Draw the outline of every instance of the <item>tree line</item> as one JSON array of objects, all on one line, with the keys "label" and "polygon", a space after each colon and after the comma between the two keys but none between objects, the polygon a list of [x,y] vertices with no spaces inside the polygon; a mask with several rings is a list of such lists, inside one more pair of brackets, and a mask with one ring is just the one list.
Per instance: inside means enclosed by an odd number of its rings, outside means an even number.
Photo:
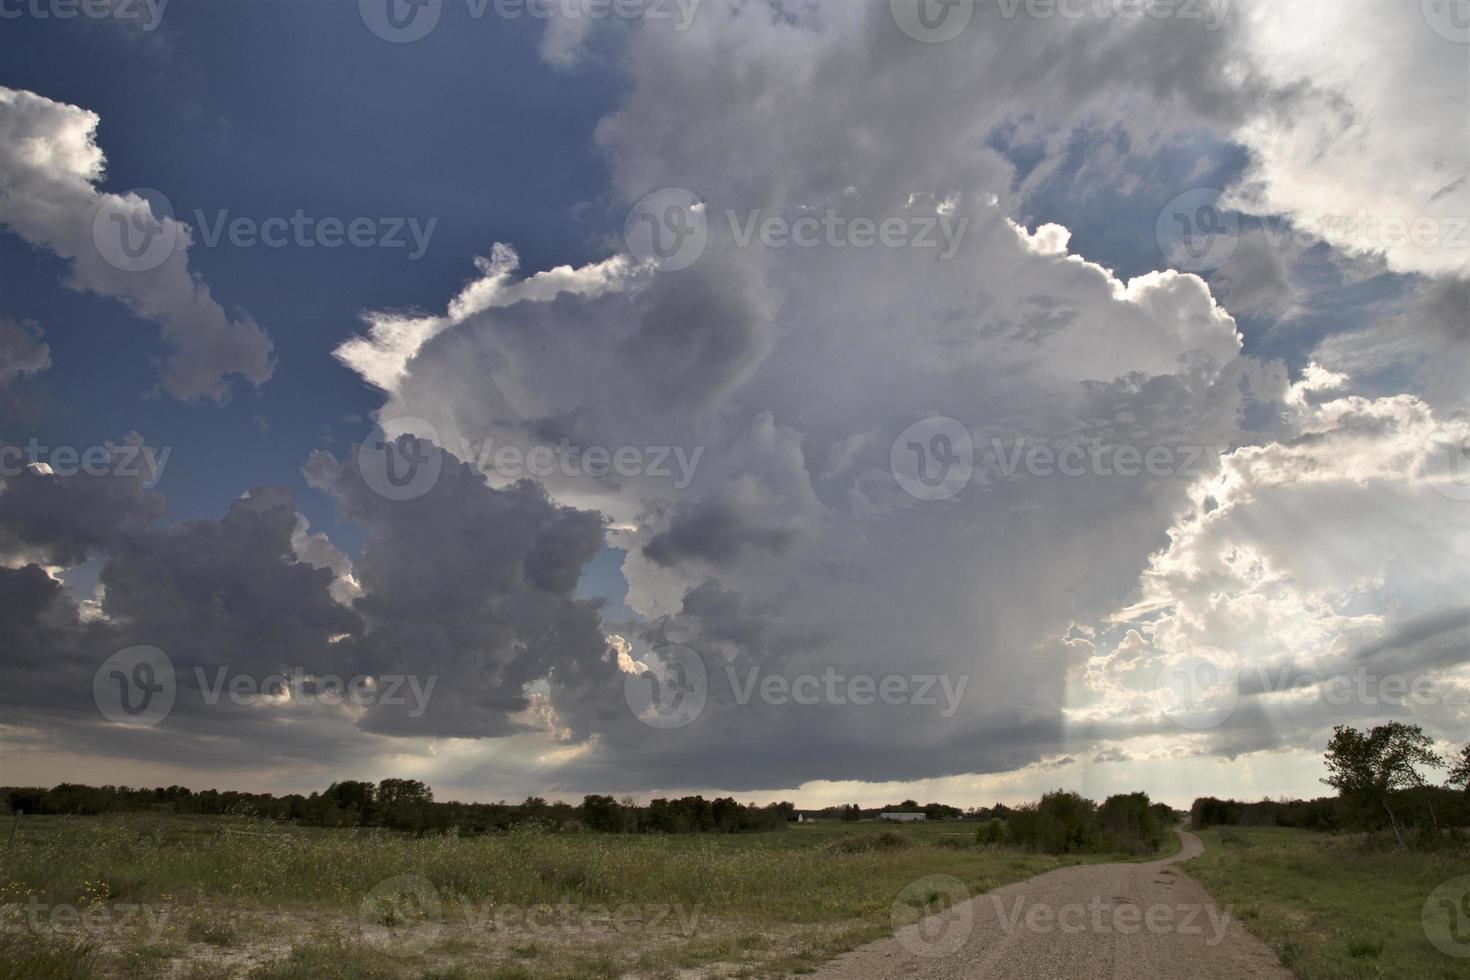
[{"label": "tree line", "polygon": [[243,817],[293,822],[318,827],[380,827],[416,833],[455,831],[472,834],[504,831],[516,826],[535,825],[548,830],[585,830],[610,833],[732,833],[783,829],[796,815],[795,805],[784,801],[763,806],[740,803],[730,797],[708,800],[700,796],[652,800],[646,807],[627,797],[620,801],[605,795],[586,795],[580,805],[531,797],[520,803],[435,802],[431,788],[419,780],[385,779],[376,784],[350,780],[334,782],[322,793],[281,795],[213,790],[193,791],[180,785],[152,789],[63,783],[53,787],[0,787],[0,801],[10,813],[87,815],[142,812]]},{"label": "tree line", "polygon": [[[1374,834],[1387,832],[1400,848],[1437,846],[1441,842],[1459,838],[1464,828],[1470,827],[1470,742],[1449,759],[1434,751],[1432,739],[1418,726],[1394,721],[1362,731],[1350,726],[1336,726],[1323,758],[1329,773],[1321,781],[1338,791],[1337,796],[1305,800],[1269,800],[1246,802],[1205,797],[1195,800],[1191,810],[1191,826],[1198,828],[1220,825],[1281,826],[1330,832],[1356,830]],[[1449,776],[1438,785],[1426,773],[1445,768]]]}]

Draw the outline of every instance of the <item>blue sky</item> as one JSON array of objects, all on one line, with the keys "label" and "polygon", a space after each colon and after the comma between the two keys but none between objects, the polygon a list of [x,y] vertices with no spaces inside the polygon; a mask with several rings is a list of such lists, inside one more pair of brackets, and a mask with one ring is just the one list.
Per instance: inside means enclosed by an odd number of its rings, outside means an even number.
[{"label": "blue sky", "polygon": [[55,364],[48,379],[67,407],[33,434],[43,439],[89,446],[136,429],[157,444],[177,447],[161,485],[174,518],[215,516],[244,489],[267,482],[291,485],[311,522],[353,548],[354,530],[337,525],[331,505],[306,487],[298,472],[311,448],[343,449],[366,434],[381,398],[329,356],[338,343],[359,330],[363,309],[437,307],[475,272],[469,260],[497,241],[514,241],[527,271],[602,257],[622,215],[608,215],[606,169],[589,137],[596,122],[616,102],[617,75],[593,63],[569,75],[539,61],[533,24],[484,19],[447,20],[422,44],[390,45],[367,32],[353,3],[171,3],[163,35],[141,36],[108,23],[17,20],[0,35],[4,83],[98,111],[108,160],[106,190],[155,187],[191,225],[194,210],[260,218],[302,211],[316,217],[409,216],[437,219],[427,253],[411,262],[406,249],[212,247],[192,250],[191,262],[226,308],[244,308],[272,335],[277,359],[275,376],[259,389],[239,385],[230,404],[216,408],[151,397],[151,332],[116,302],[64,288],[64,262],[9,235],[0,238],[0,298],[11,315],[66,327],[47,332]]}]

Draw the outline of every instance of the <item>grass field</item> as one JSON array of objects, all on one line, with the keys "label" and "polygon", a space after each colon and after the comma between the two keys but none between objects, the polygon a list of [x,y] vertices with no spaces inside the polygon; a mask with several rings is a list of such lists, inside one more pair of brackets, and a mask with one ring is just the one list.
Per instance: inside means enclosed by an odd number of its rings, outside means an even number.
[{"label": "grass field", "polygon": [[26,817],[0,865],[0,956],[16,976],[332,977],[497,978],[715,975],[762,976],[804,972],[813,964],[892,930],[894,901],[913,883],[931,874],[954,875],[974,894],[1066,864],[1123,857],[1058,858],[975,847],[973,823],[933,823],[890,829],[870,823],[828,823],[748,835],[624,836],[523,832],[473,837],[412,837],[385,831],[326,830],[205,817]]},{"label": "grass field", "polygon": [[1463,980],[1470,975],[1470,959],[1450,957],[1435,947],[1427,936],[1420,916],[1427,897],[1440,883],[1470,872],[1470,849],[1460,848],[1427,853],[1365,849],[1361,838],[1279,828],[1216,828],[1200,832],[1207,852],[1184,866],[1221,905],[1229,906],[1246,928],[1269,944],[1296,976],[1309,980],[1378,980]]}]

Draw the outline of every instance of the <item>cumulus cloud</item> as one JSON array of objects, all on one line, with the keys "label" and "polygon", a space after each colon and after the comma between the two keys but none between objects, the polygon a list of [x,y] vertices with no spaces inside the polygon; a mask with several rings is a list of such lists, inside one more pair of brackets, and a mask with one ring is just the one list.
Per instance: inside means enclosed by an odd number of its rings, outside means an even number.
[{"label": "cumulus cloud", "polygon": [[[1465,605],[1460,572],[1470,552],[1463,511],[1470,493],[1453,462],[1470,433],[1464,422],[1437,418],[1427,404],[1410,394],[1371,399],[1344,392],[1348,379],[1314,367],[1289,393],[1291,436],[1262,445],[1242,447],[1222,457],[1220,474],[1193,487],[1190,508],[1169,530],[1169,545],[1151,557],[1134,600],[1111,617],[1108,640],[1079,669],[1071,715],[1089,737],[1136,737],[1173,731],[1208,751],[1230,754],[1249,749],[1315,749],[1335,723],[1369,724],[1396,717],[1423,725],[1437,738],[1459,740],[1470,717],[1470,608]],[[1178,727],[1156,699],[1160,670],[1194,658],[1207,661],[1241,703],[1195,733]]]},{"label": "cumulus cloud", "polygon": [[161,384],[166,392],[181,400],[227,400],[230,375],[237,375],[257,386],[272,375],[272,345],[266,334],[251,318],[229,316],[188,268],[187,252],[192,240],[190,229],[134,192],[120,194],[101,191],[106,158],[95,140],[98,114],[26,91],[0,87],[0,223],[32,244],[70,260],[69,286],[119,300],[140,318],[156,323],[170,352]]},{"label": "cumulus cloud", "polygon": [[[1060,224],[1030,229],[1007,217],[1016,201],[1011,165],[987,147],[986,134],[1019,114],[1045,132],[1121,124],[1148,142],[1184,125],[1211,126],[1253,150],[1250,191],[1296,221],[1315,219],[1277,137],[1289,110],[1312,113],[1327,133],[1345,110],[1381,117],[1387,108],[1338,72],[1310,82],[1268,59],[1281,34],[1254,8],[1207,31],[1183,21],[1003,18],[983,4],[975,16],[994,20],[943,46],[913,44],[877,6],[716,4],[677,38],[650,25],[626,38],[631,93],[597,131],[627,202],[657,187],[688,187],[705,201],[709,243],[696,265],[677,274],[650,272],[629,254],[559,276],[567,285],[548,295],[500,261],[461,295],[518,293],[519,303],[455,303],[396,349],[379,313],[369,336],[340,351],[374,381],[388,393],[383,418],[426,418],[449,446],[565,439],[578,447],[684,443],[706,451],[691,485],[558,474],[543,481],[554,499],[611,516],[633,607],[652,619],[630,633],[636,658],[668,641],[700,649],[710,669],[710,704],[697,724],[662,742],[615,711],[603,716],[597,751],[568,762],[567,779],[604,778],[611,758],[624,785],[786,786],[815,777],[867,779],[993,771],[1037,762],[1071,740],[1130,736],[1128,731],[1078,725],[1078,672],[1095,657],[1136,674],[1157,666],[1161,596],[1138,599],[1189,514],[1222,508],[1200,488],[1237,477],[1243,462],[1305,452],[1341,425],[1356,429],[1353,461],[1333,459],[1346,500],[1417,459],[1438,421],[1425,403],[1345,402],[1329,417],[1306,383],[1288,391],[1281,365],[1241,358],[1237,327],[1197,276],[1158,271],[1127,280],[1071,251]],[[803,712],[738,699],[737,671],[819,672],[829,666],[876,674],[923,671],[970,680],[972,696],[948,719],[900,708],[817,705]],[[919,249],[743,248],[733,232],[752,213],[793,221],[807,215],[964,221],[966,229],[950,262]],[[950,501],[916,501],[895,486],[888,450],[904,427],[934,413],[959,418],[978,448],[971,486]],[[1165,476],[1128,478],[1100,471],[1044,478],[1004,465],[1017,445],[1161,447],[1177,466]],[[1244,311],[1290,312],[1299,297],[1287,261],[1262,235],[1247,236],[1219,286]],[[1379,410],[1420,414],[1408,449]],[[1120,609],[1153,609],[1116,648]],[[1438,271],[1402,248],[1387,258],[1392,267]],[[789,92],[802,92],[802,113],[767,112]],[[1167,732],[1150,700],[1136,732]],[[1124,761],[1124,750],[1101,746],[1087,757]],[[1237,737],[1233,750],[1277,742]],[[1372,176],[1342,168],[1366,189]]]},{"label": "cumulus cloud", "polygon": [[[594,750],[564,763],[568,784],[781,786],[816,777],[874,779],[1000,770],[1041,759],[1061,736],[1067,655],[1054,640],[1077,614],[1103,615],[1125,596],[1167,520],[1186,505],[1191,476],[1032,478],[1002,465],[1017,441],[1171,447],[1207,472],[1218,448],[1238,442],[1242,391],[1256,375],[1240,363],[1237,326],[1198,277],[1165,270],[1126,280],[1068,250],[1064,227],[1022,228],[998,204],[1011,182],[1010,166],[979,143],[1004,110],[965,99],[963,109],[925,87],[944,74],[925,52],[857,4],[823,8],[821,21],[762,18],[755,4],[677,38],[643,30],[630,40],[634,90],[598,131],[629,201],[654,186],[690,186],[707,201],[708,243],[697,263],[676,273],[656,272],[631,253],[548,280],[514,280],[505,250],[438,316],[395,332],[390,314],[369,314],[370,333],[338,353],[388,393],[381,419],[424,419],[447,447],[569,442],[575,449],[672,446],[703,452],[687,487],[647,471],[617,476],[558,472],[540,481],[556,502],[608,515],[611,541],[627,549],[628,603],[650,622],[618,627],[639,659],[665,643],[685,643],[706,659],[711,700],[697,723],[664,740],[628,712],[616,673],[580,701],[550,693],[562,724],[598,734]],[[942,676],[961,702],[943,716],[937,706],[825,704],[795,710],[739,695],[751,672],[820,675],[829,668],[847,676]],[[931,248],[783,248],[741,243],[738,227],[748,213],[791,220],[822,213],[956,229],[951,257]],[[951,501],[917,501],[898,488],[889,451],[903,429],[934,413],[959,419],[978,448],[974,482]],[[800,89],[832,109],[755,140],[756,114],[728,110]],[[852,144],[849,132],[888,124],[921,132]],[[895,83],[878,100],[866,78],[874,58],[892,68]],[[471,458],[495,486],[509,479],[484,455]],[[956,54],[953,67],[975,84],[984,72]],[[975,41],[1004,63],[1003,46],[979,32]]]},{"label": "cumulus cloud", "polygon": [[354,573],[363,593],[352,602],[368,628],[338,644],[334,653],[359,669],[375,673],[407,673],[440,679],[432,710],[415,716],[394,706],[376,706],[362,721],[366,728],[387,733],[479,737],[510,734],[526,726],[513,717],[530,707],[528,686],[548,679],[557,695],[574,700],[615,673],[593,601],[572,597],[582,567],[601,547],[603,530],[600,516],[555,505],[529,480],[498,490],[451,455],[425,443],[424,451],[443,455],[438,478],[428,493],[410,500],[392,501],[371,490],[358,467],[323,453],[314,454],[305,471],[309,481],[335,498],[344,518],[364,527],[369,538]]},{"label": "cumulus cloud", "polygon": [[[46,751],[115,754],[155,764],[252,770],[290,760],[309,760],[314,772],[340,764],[370,766],[375,756],[418,751],[403,736],[473,739],[543,731],[558,719],[545,690],[572,707],[618,671],[597,618],[597,603],[572,596],[582,566],[602,544],[602,519],[556,506],[531,482],[496,491],[463,465],[447,465],[435,489],[416,505],[384,500],[367,487],[355,466],[319,453],[307,473],[367,535],[363,558],[354,562],[307,526],[284,487],[257,487],[234,502],[222,517],[163,524],[163,496],[144,488],[127,467],[59,475],[28,467],[0,484],[0,599],[5,655],[0,661],[8,725],[43,725],[53,733]],[[138,644],[159,648],[171,659],[178,687],[173,709],[156,729],[119,729],[104,722],[93,701],[92,676],[112,653]],[[391,681],[397,694],[364,704],[281,693],[292,676],[303,678],[308,695],[333,679],[368,678],[379,692]],[[96,596],[82,601],[65,586],[57,572],[89,561],[98,567]],[[262,689],[241,700],[228,694],[239,678]],[[589,731],[562,724],[562,740],[587,740]]]},{"label": "cumulus cloud", "polygon": [[[1251,165],[1235,196],[1251,212],[1285,215],[1317,237],[1350,254],[1382,255],[1392,271],[1464,276],[1470,269],[1470,163],[1465,152],[1463,125],[1467,108],[1464,47],[1434,30],[1427,7],[1356,0],[1328,5],[1257,3],[1240,5],[1253,69],[1273,91],[1295,93],[1288,111],[1254,113],[1232,132],[1251,151]],[[1309,38],[1332,37],[1331,44],[1310,43]]]},{"label": "cumulus cloud", "polygon": [[[1340,255],[1419,275],[1408,303],[1313,341],[1320,364],[1301,371],[1249,355],[1232,312],[1288,314],[1303,300],[1288,254],[1249,234],[1214,283],[1171,269],[1122,275],[1073,246],[1067,227],[1023,218],[1028,186],[991,140],[1000,126],[1023,127],[1052,159],[1064,141],[1115,130],[1145,149],[1207,132],[1245,148],[1249,169],[1229,199],[1248,210],[1319,228],[1348,201],[1375,214],[1453,215],[1462,205],[1464,155],[1447,152],[1442,123],[1459,95],[1433,96],[1400,113],[1386,96],[1392,72],[1350,72],[1353,39],[1396,37],[1419,78],[1442,81],[1450,57],[1422,21],[1343,7],[1339,45],[1302,45],[1301,8],[1244,5],[1213,26],[1178,18],[1014,18],[985,3],[959,39],[932,46],[905,36],[883,3],[706,3],[686,31],[652,20],[618,36],[628,91],[595,132],[622,204],[660,188],[686,188],[703,200],[704,251],[679,272],[621,245],[603,260],[521,276],[513,247],[498,243],[441,312],[374,310],[335,356],[385,395],[378,422],[438,466],[440,476],[422,497],[394,501],[373,492],[352,460],[316,453],[304,472],[367,537],[355,561],[305,525],[283,490],[254,490],[221,519],[159,528],[151,496],[112,490],[84,520],[85,493],[47,495],[26,480],[0,494],[0,541],[17,557],[0,586],[41,643],[77,650],[75,672],[120,630],[191,630],[203,663],[265,663],[239,639],[265,628],[272,649],[322,670],[412,673],[440,678],[428,713],[383,706],[327,722],[275,706],[344,758],[390,745],[443,756],[417,771],[464,785],[492,771],[579,791],[703,788],[750,791],[814,784],[831,795],[899,777],[935,786],[1028,788],[1065,775],[1088,787],[1190,766],[1186,785],[1209,784],[1208,760],[1314,747],[1326,715],[1246,684],[1234,715],[1211,731],[1181,732],[1156,699],[1158,672],[1204,647],[1223,650],[1237,668],[1340,670],[1365,662],[1461,684],[1458,582],[1466,554],[1457,453],[1470,437],[1455,412],[1450,352],[1463,350],[1463,264],[1446,250],[1320,233]],[[707,674],[707,705],[688,728],[660,732],[628,710],[625,682],[676,646],[695,651]],[[16,94],[55,163],[25,166],[90,199],[101,170],[89,113]],[[914,450],[911,426],[952,418],[935,456],[968,446],[969,481],[938,500],[907,493],[896,473]],[[908,233],[898,245],[773,243],[741,231],[763,222],[894,223]],[[605,543],[621,548],[633,623],[612,623],[576,591],[581,571]],[[101,619],[86,620],[43,569],[103,553]],[[853,678],[923,687],[930,700],[860,703],[847,695]],[[835,676],[843,697],[773,698],[764,682]],[[548,32],[542,55],[570,68],[591,41],[583,26]],[[1117,159],[1085,171],[1099,194],[1127,167]],[[1422,713],[1438,734],[1465,722],[1443,703]],[[525,462],[544,449],[557,465],[529,474]],[[1053,464],[1076,450],[1078,470]]]}]

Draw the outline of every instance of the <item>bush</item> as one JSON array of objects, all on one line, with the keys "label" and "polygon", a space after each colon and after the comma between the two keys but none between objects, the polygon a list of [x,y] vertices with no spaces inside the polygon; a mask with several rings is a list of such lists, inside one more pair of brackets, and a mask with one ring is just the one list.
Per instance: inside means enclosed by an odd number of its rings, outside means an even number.
[{"label": "bush", "polygon": [[1022,806],[1011,815],[1009,827],[1012,839],[1029,850],[1054,854],[1074,853],[1093,850],[1099,841],[1095,804],[1074,792],[1058,790],[1044,795],[1038,803]]},{"label": "bush", "polygon": [[1137,792],[1109,797],[1098,810],[1098,821],[1105,846],[1109,849],[1135,854],[1156,852],[1163,843],[1167,829],[1161,818],[1159,806],[1151,805],[1148,794]]},{"label": "bush", "polygon": [[982,823],[977,829],[976,836],[976,843],[982,846],[998,846],[1004,844],[1008,835],[1006,822],[997,818]]},{"label": "bush", "polygon": [[1157,851],[1168,833],[1164,815],[1173,816],[1169,808],[1151,803],[1147,794],[1140,792],[1109,797],[1100,807],[1076,792],[1060,790],[1047,794],[1037,803],[1022,807],[1012,812],[1005,834],[1013,842],[1030,850],[1049,854],[1121,852],[1139,854]]}]

